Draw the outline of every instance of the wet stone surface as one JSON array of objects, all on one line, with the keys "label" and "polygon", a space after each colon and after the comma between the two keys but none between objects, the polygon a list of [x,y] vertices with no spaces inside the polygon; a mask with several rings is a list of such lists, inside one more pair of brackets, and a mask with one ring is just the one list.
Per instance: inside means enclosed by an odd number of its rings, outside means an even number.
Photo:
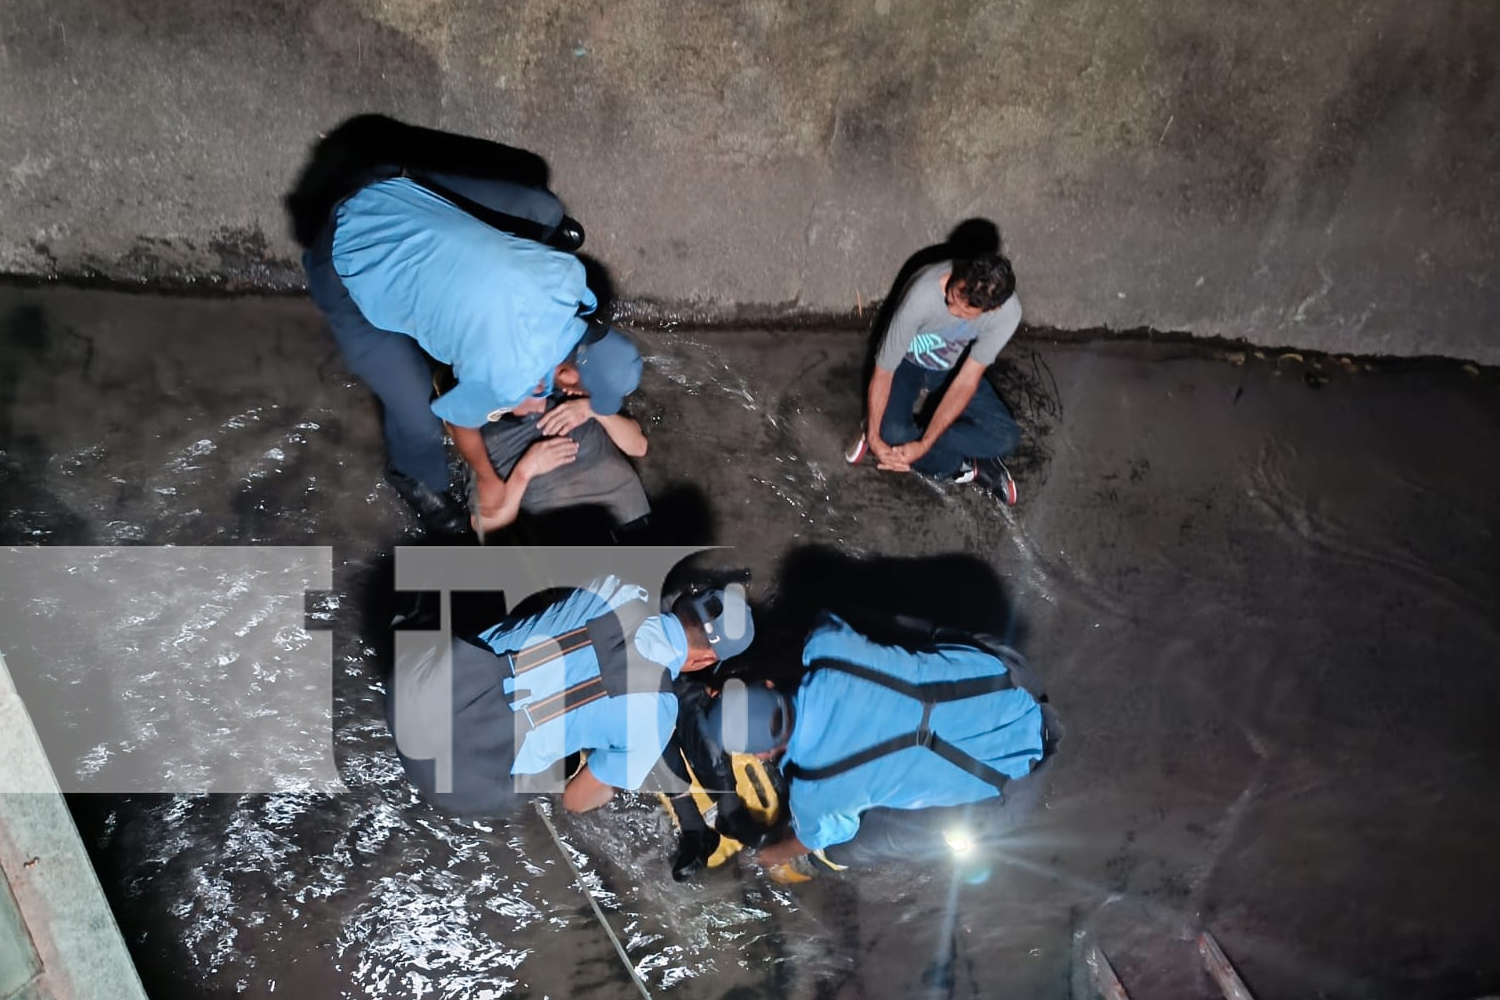
[{"label": "wet stone surface", "polygon": [[[942,858],[777,887],[750,863],[679,886],[668,875],[672,836],[650,798],[624,796],[596,815],[556,818],[562,838],[653,994],[685,998],[1081,996],[1080,947],[1097,940],[1135,998],[1214,996],[1193,955],[1193,934],[1211,928],[1258,998],[1477,996],[1500,988],[1493,768],[1500,745],[1500,546],[1495,537],[1500,378],[1454,365],[1368,366],[1323,358],[1226,356],[1188,345],[1013,343],[997,380],[1025,427],[1016,509],[978,491],[845,466],[840,453],[858,428],[863,341],[845,332],[644,333],[648,367],[634,407],[653,441],[641,473],[679,542],[732,546],[772,624],[754,655],[768,672],[794,662],[796,629],[815,605],[883,613],[890,608],[1003,633],[1032,659],[1068,729],[1059,757],[996,813],[1006,846],[960,879]],[[391,751],[380,708],[391,549],[417,530],[380,476],[382,452],[374,403],[344,372],[312,306],[290,299],[191,300],[67,290],[0,290],[0,542],[18,546],[319,545],[333,547],[333,590],[308,601],[308,629],[332,629],[335,753],[346,794],[73,796],[72,808],[153,997],[622,997],[634,989],[538,817],[458,822],[414,801]],[[172,580],[143,577],[136,584],[168,633],[199,628],[206,609],[173,604]],[[85,609],[52,609],[101,649],[141,637]],[[102,733],[53,754],[59,770],[123,749]],[[212,629],[253,628],[257,607],[217,601]],[[190,645],[162,648],[165,667],[201,671]],[[72,664],[30,666],[63,676]]]}]

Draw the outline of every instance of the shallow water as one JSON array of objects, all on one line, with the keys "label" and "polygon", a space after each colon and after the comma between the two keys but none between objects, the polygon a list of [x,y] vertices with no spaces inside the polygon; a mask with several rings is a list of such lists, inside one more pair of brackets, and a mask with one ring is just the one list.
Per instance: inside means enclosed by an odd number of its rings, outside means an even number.
[{"label": "shallow water", "polygon": [[[1500,481],[1478,447],[1500,431],[1500,382],[1453,366],[1391,366],[1223,357],[1193,348],[1138,344],[1012,344],[1000,369],[1002,393],[1026,423],[1017,509],[979,492],[845,467],[840,453],[857,429],[863,343],[845,332],[646,334],[648,368],[636,409],[653,441],[641,473],[679,541],[733,545],[725,560],[749,565],[769,623],[753,665],[785,669],[799,625],[817,604],[877,614],[900,610],[1004,633],[1043,673],[1069,733],[1055,765],[1005,808],[1012,836],[985,878],[955,882],[948,865],[927,863],[778,887],[749,864],[679,887],[667,874],[673,836],[651,800],[627,795],[596,815],[555,817],[563,841],[652,994],[679,997],[1067,996],[1075,990],[1080,942],[1098,939],[1135,997],[1213,995],[1192,957],[1191,934],[1211,927],[1260,997],[1474,995],[1500,987],[1488,929],[1500,925],[1500,863],[1488,843],[1500,810],[1490,789],[1500,703],[1500,557],[1492,498]],[[130,645],[161,661],[160,688],[136,693],[122,727],[49,740],[55,765],[102,781],[161,699],[256,635],[269,651],[331,643],[334,753],[345,793],[73,797],[73,810],[153,996],[619,997],[635,989],[538,817],[484,824],[448,819],[415,801],[391,752],[380,713],[391,548],[416,530],[380,477],[379,426],[367,395],[343,373],[311,307],[295,300],[168,300],[92,292],[0,292],[7,367],[0,374],[0,500],[6,545],[331,546],[332,586],[301,605],[270,608],[230,572],[208,598],[184,602],[169,576],[143,571],[82,607],[0,585],[10,624],[6,657],[29,684],[70,684]],[[111,557],[80,552],[80,569]]]}]

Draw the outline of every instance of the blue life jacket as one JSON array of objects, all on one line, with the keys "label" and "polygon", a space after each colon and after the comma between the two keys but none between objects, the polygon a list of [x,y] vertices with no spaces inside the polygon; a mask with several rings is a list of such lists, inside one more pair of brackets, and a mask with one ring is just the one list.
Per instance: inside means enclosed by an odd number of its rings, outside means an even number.
[{"label": "blue life jacket", "polygon": [[[671,672],[657,663],[630,663],[626,645],[649,615],[649,608],[644,600],[632,600],[613,610],[607,610],[583,625],[556,637],[549,637],[502,657],[517,680],[516,688],[506,696],[513,711],[527,723],[527,732],[601,698],[651,691],[671,693]],[[537,701],[517,706],[517,702],[525,702],[531,695],[530,689],[520,687],[521,679],[526,673],[558,658],[590,646],[598,665],[598,673],[590,679]]]},{"label": "blue life jacket", "polygon": [[996,692],[1021,687],[1043,708],[1043,761],[1052,754],[1061,732],[1047,703],[1047,695],[1037,687],[1034,672],[1019,653],[988,636],[946,629],[928,629],[933,645],[965,645],[991,654],[1007,668],[1003,673],[956,680],[915,683],[857,663],[828,656],[808,663],[808,673],[820,670],[839,671],[909,697],[923,705],[922,717],[916,729],[897,735],[820,767],[805,768],[788,759],[780,767],[787,780],[816,781],[825,780],[911,747],[923,747],[962,770],[1002,791],[1010,777],[946,740],[929,726],[933,708],[938,704],[979,697]]}]

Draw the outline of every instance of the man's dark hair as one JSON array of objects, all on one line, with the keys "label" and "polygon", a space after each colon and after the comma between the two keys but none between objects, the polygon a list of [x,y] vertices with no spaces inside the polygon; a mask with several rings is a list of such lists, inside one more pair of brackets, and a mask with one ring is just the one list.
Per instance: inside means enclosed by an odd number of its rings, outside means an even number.
[{"label": "man's dark hair", "polygon": [[955,259],[952,263],[950,283],[960,284],[962,288],[959,294],[967,304],[982,311],[988,311],[1001,307],[1015,292],[1015,279],[1011,264],[1007,258],[998,253],[987,253],[970,258]]}]

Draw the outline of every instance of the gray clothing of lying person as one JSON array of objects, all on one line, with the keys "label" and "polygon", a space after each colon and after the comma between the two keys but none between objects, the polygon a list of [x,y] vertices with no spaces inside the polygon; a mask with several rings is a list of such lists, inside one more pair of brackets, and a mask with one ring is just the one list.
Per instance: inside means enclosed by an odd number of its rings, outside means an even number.
[{"label": "gray clothing of lying person", "polygon": [[[645,455],[649,444],[638,422],[626,414],[596,415],[590,407],[588,397],[558,394],[534,400],[486,424],[480,432],[490,460],[503,485],[504,495],[499,509],[473,520],[481,534],[511,525],[523,513],[530,520],[573,511],[606,530],[623,527],[648,516],[650,504],[631,459]],[[468,485],[471,511],[477,509],[476,487],[471,475]]]}]

